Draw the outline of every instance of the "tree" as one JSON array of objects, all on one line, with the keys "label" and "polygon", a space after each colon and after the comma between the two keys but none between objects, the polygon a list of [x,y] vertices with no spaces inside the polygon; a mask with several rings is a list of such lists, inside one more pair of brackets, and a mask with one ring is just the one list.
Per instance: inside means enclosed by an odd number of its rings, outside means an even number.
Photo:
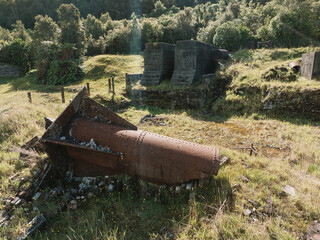
[{"label": "tree", "polygon": [[178,41],[179,40],[189,40],[195,38],[195,23],[193,15],[192,8],[188,7],[176,14],[176,28],[177,32],[176,32]]},{"label": "tree", "polygon": [[147,19],[144,19],[142,23],[142,29],[141,33],[142,37],[142,43],[144,48],[145,44],[145,43],[152,42],[159,42],[163,40],[163,28],[161,24],[159,24],[157,20],[154,20],[151,18]]},{"label": "tree", "polygon": [[275,45],[286,47],[290,47],[307,45],[316,40],[312,37],[316,35],[315,30],[316,28],[314,27],[316,23],[312,21],[312,14],[309,10],[308,4],[302,4],[298,7],[293,7],[289,9],[283,8],[270,22],[269,28],[271,29],[275,41]]},{"label": "tree", "polygon": [[248,41],[251,36],[250,30],[240,22],[241,23],[233,22],[235,21],[231,22],[230,21],[223,24],[216,29],[216,33],[213,39],[214,44],[215,44],[224,48],[225,48],[230,51],[234,51],[239,49],[240,48]]},{"label": "tree", "polygon": [[33,36],[33,41],[38,44],[39,43],[43,41],[50,41],[57,42],[60,32],[58,25],[54,22],[52,18],[47,16],[38,15],[35,18],[36,21],[35,24]]},{"label": "tree", "polygon": [[11,42],[3,47],[0,51],[0,62],[4,62],[10,64],[12,64],[18,66],[20,71],[24,73],[28,72],[30,70],[31,66],[30,44],[31,43],[24,41],[20,38],[16,38]]},{"label": "tree", "polygon": [[164,4],[159,0],[155,3],[155,7],[154,9],[151,13],[150,16],[153,17],[158,17],[165,13],[167,9],[164,5]]},{"label": "tree", "polygon": [[12,40],[12,37],[10,31],[7,29],[0,27],[0,40],[2,41],[6,41],[8,42]]},{"label": "tree", "polygon": [[58,8],[57,12],[59,20],[59,25],[61,29],[61,43],[70,43],[74,45],[76,49],[76,50],[75,54],[77,58],[85,53],[86,44],[85,31],[84,31],[80,17],[80,13],[79,9],[74,6],[76,5],[70,4],[63,4]]},{"label": "tree", "polygon": [[14,27],[12,32],[12,36],[15,40],[16,39],[18,38],[24,41],[29,42],[31,41],[31,37],[30,36],[26,30],[23,23],[22,24],[21,20],[17,20],[15,25],[14,23],[13,26]]},{"label": "tree", "polygon": [[104,28],[103,24],[100,19],[98,19],[92,15],[90,14],[89,13],[86,19],[84,24],[85,28],[85,31],[87,36],[91,35],[94,39],[98,39],[101,35],[102,36],[104,32]]}]

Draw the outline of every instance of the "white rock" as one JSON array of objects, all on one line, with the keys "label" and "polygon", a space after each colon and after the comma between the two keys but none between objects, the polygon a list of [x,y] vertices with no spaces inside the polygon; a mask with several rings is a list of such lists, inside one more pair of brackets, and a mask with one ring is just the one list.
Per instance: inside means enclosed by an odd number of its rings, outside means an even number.
[{"label": "white rock", "polygon": [[105,183],[102,181],[97,185],[100,187],[104,186]]},{"label": "white rock", "polygon": [[114,186],[115,185],[111,184],[109,185],[107,190],[110,192],[112,192],[114,190]]},{"label": "white rock", "polygon": [[244,209],[243,212],[243,213],[245,216],[249,216],[252,212],[248,209]]},{"label": "white rock", "polygon": [[41,192],[37,192],[32,199],[35,200],[39,199],[40,195],[41,197]]},{"label": "white rock", "polygon": [[187,190],[191,190],[193,186],[193,185],[194,184],[191,183],[187,184],[186,188]]},{"label": "white rock", "polygon": [[63,135],[60,139],[60,141],[65,141],[66,139],[65,135],[64,137]]},{"label": "white rock", "polygon": [[285,185],[283,188],[283,192],[290,196],[295,196],[296,195],[295,188],[289,185]]}]

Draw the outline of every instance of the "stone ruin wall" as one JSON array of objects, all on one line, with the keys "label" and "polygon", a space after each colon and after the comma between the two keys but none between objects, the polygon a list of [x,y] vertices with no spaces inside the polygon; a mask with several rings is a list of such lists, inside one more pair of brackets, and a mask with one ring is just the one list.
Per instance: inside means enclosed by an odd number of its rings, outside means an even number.
[{"label": "stone ruin wall", "polygon": [[174,53],[175,45],[166,43],[147,43],[146,48],[144,52],[144,70],[143,77],[141,83],[146,86],[152,86],[159,85],[162,81],[166,79],[170,79],[172,75],[174,66]]},{"label": "stone ruin wall", "polygon": [[309,80],[310,80],[316,77],[320,76],[320,52],[310,52],[312,53],[307,53],[302,55],[302,56],[301,75]]},{"label": "stone ruin wall", "polygon": [[218,62],[228,58],[228,52],[209,44],[203,43],[193,40],[186,40],[184,41],[178,41],[176,45],[165,43],[147,43],[144,55],[144,65],[145,67],[142,79],[141,84],[145,86],[155,86],[160,84],[164,79],[171,79],[171,84],[174,86],[188,86],[202,79],[203,75],[215,73],[219,66]]},{"label": "stone ruin wall", "polygon": [[175,52],[175,67],[172,79],[172,85],[178,86],[189,85],[201,79],[203,75],[215,72],[216,68],[216,62],[212,58],[212,52],[218,48],[212,45],[199,42],[197,41],[189,40],[187,41],[178,41],[177,46]]},{"label": "stone ruin wall", "polygon": [[19,71],[18,67],[7,65],[0,65],[0,77],[7,76],[19,76]]}]

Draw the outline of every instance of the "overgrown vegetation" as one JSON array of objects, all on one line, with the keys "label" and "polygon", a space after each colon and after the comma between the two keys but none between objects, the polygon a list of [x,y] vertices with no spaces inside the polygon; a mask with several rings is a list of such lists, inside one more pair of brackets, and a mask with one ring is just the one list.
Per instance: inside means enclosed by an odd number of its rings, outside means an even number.
[{"label": "overgrown vegetation", "polygon": [[[17,206],[13,211],[15,218],[0,229],[0,236],[4,238],[16,238],[27,225],[26,223],[40,212],[45,214],[48,219],[44,228],[32,237],[36,239],[59,239],[67,237],[71,239],[158,239],[173,234],[175,239],[218,239],[222,234],[225,239],[303,239],[308,224],[319,219],[320,187],[319,122],[311,120],[302,116],[293,118],[279,115],[275,118],[263,112],[238,112],[228,110],[241,104],[246,107],[260,103],[243,99],[250,96],[247,91],[235,94],[236,86],[247,88],[252,85],[263,88],[263,83],[286,88],[284,92],[297,87],[319,88],[318,82],[305,80],[299,77],[297,81],[288,83],[275,80],[265,83],[260,76],[267,70],[299,58],[307,49],[289,49],[249,51],[235,53],[233,64],[226,68],[228,75],[237,70],[239,76],[234,74],[234,81],[224,101],[225,110],[212,114],[204,114],[199,111],[186,111],[164,110],[154,107],[126,106],[124,73],[142,72],[143,60],[141,56],[102,55],[88,59],[83,65],[88,69],[83,81],[65,87],[67,100],[72,98],[86,82],[90,82],[92,98],[114,109],[122,108],[120,115],[136,125],[141,129],[209,146],[218,146],[224,155],[230,157],[230,162],[221,168],[217,177],[213,177],[210,182],[195,190],[195,199],[189,200],[189,192],[173,193],[175,188],[165,187],[161,190],[161,199],[151,198],[144,194],[143,188],[136,188],[129,181],[127,189],[95,196],[80,205],[77,210],[59,210],[59,204],[66,197],[62,194],[45,202],[40,199],[27,207],[23,205]],[[1,198],[15,194],[22,177],[30,180],[39,160],[21,158],[17,149],[34,135],[41,135],[44,130],[43,116],[56,118],[66,105],[61,103],[59,87],[35,84],[34,75],[30,74],[26,77],[0,78],[0,170],[1,174],[0,187]],[[164,117],[165,126],[155,125],[151,122],[139,123],[140,119],[148,114],[155,114]],[[108,93],[107,79],[115,76],[116,95]],[[250,156],[249,151],[233,148],[249,146],[253,143],[259,154]],[[294,187],[295,196],[285,195],[282,188],[287,185]],[[32,92],[33,104],[27,102],[27,90]],[[240,96],[241,103],[229,100]],[[248,217],[243,213],[248,209],[252,212]],[[0,202],[0,208],[4,208],[4,202]],[[18,177],[9,179],[16,173]],[[45,194],[51,189],[44,189]],[[242,80],[243,75],[249,76]]]}]

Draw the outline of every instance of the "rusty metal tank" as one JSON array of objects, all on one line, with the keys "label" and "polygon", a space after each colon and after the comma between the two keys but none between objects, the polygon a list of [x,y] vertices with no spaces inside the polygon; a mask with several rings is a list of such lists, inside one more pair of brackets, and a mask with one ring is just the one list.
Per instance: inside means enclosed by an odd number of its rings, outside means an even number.
[{"label": "rusty metal tank", "polygon": [[[125,174],[158,184],[163,184],[174,185],[197,179],[205,179],[212,175],[217,175],[220,164],[220,153],[218,148],[214,147],[211,148],[145,131],[138,130],[138,128],[88,97],[84,88],[57,119],[53,123],[47,130],[42,137],[42,141],[46,147],[46,151],[52,162],[55,169],[62,175],[69,171],[73,171],[74,175],[84,177],[95,176],[116,175]],[[87,145],[91,142],[95,147]]]}]

